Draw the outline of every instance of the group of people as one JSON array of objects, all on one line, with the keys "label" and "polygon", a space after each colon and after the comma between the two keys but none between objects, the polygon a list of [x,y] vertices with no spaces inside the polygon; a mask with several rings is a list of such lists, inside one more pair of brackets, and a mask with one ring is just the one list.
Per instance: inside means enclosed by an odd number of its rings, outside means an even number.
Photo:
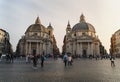
[{"label": "group of people", "polygon": [[[67,64],[69,65],[67,66],[71,66],[73,62],[72,56],[73,55],[69,54],[66,53],[63,57],[63,61],[66,68]],[[113,67],[115,67],[115,63],[114,60],[115,60],[114,56],[111,56],[110,59],[112,68]],[[96,56],[97,58],[99,57],[97,56]],[[97,59],[96,58],[96,60],[97,60]]]},{"label": "group of people", "polygon": [[73,55],[69,54],[66,53],[63,58],[63,62],[64,62],[66,68],[67,64],[69,65],[67,66],[71,66],[73,62],[72,56]]},{"label": "group of people", "polygon": [[9,62],[13,63],[14,57],[13,55],[9,54],[7,54],[6,57],[6,61]]},{"label": "group of people", "polygon": [[37,67],[38,60],[40,57],[41,63],[41,67],[45,66],[44,65],[44,60],[45,62],[46,58],[44,55],[42,55],[39,57],[35,55],[34,54],[31,58],[31,55],[27,55],[26,58],[26,63],[30,63],[32,59],[33,63],[33,67]]}]

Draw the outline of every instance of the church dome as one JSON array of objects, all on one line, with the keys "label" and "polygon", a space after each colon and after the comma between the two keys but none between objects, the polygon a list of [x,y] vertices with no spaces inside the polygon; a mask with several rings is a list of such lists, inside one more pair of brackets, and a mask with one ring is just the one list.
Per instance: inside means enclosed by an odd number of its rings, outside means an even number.
[{"label": "church dome", "polygon": [[92,26],[91,24],[86,22],[85,19],[84,15],[82,14],[80,18],[80,22],[73,26],[72,31],[84,31],[82,30],[86,31],[90,31],[95,32],[95,28],[94,30],[93,24]]},{"label": "church dome", "polygon": [[35,22],[35,24],[30,25],[26,31],[25,33],[30,32],[36,32],[45,31],[45,26],[43,26],[40,22],[40,20],[38,16]]}]

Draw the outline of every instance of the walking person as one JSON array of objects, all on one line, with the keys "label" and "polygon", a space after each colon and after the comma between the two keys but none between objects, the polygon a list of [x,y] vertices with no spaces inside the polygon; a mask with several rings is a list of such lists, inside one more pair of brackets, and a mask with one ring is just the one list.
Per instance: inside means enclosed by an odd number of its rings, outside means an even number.
[{"label": "walking person", "polygon": [[29,54],[27,55],[26,56],[26,63],[30,63],[31,61],[31,57],[33,60],[33,56]]},{"label": "walking person", "polygon": [[63,59],[65,66],[65,68],[68,60],[68,55],[66,53],[63,58]]},{"label": "walking person", "polygon": [[15,62],[14,61],[14,57],[12,53],[10,57],[11,57],[10,60],[11,58],[11,63]]},{"label": "walking person", "polygon": [[37,67],[37,58],[36,53],[36,49],[33,49],[33,66],[36,67]]},{"label": "walking person", "polygon": [[114,67],[115,67],[114,57],[112,55],[110,59],[111,61],[111,66]]},{"label": "walking person", "polygon": [[71,66],[72,64],[72,56],[70,54],[68,57],[68,66]]},{"label": "walking person", "polygon": [[37,56],[35,54],[33,57],[33,66],[36,67],[37,67]]},{"label": "walking person", "polygon": [[46,58],[42,53],[41,58],[41,67],[44,67],[44,62],[46,59]]},{"label": "walking person", "polygon": [[26,55],[26,63],[28,63],[28,56],[30,55]]}]

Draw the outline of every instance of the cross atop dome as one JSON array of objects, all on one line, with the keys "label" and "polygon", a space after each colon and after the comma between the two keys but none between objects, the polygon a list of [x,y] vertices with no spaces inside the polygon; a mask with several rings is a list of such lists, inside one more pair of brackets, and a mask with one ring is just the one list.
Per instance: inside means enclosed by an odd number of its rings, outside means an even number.
[{"label": "cross atop dome", "polygon": [[80,22],[86,22],[85,19],[85,17],[82,13],[80,17]]},{"label": "cross atop dome", "polygon": [[48,29],[53,29],[53,26],[52,28],[50,21],[49,24]]},{"label": "cross atop dome", "polygon": [[39,17],[40,16],[38,16],[35,22],[35,24],[41,24]]},{"label": "cross atop dome", "polygon": [[51,26],[51,22],[49,22],[49,26]]}]

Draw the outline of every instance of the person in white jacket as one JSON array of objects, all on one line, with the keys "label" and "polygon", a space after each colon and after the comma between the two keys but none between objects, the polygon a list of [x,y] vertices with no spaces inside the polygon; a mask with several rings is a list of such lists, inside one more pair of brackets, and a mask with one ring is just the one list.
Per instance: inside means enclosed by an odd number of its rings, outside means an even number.
[{"label": "person in white jacket", "polygon": [[72,63],[72,56],[70,54],[68,57],[68,67],[70,65],[71,67]]}]

